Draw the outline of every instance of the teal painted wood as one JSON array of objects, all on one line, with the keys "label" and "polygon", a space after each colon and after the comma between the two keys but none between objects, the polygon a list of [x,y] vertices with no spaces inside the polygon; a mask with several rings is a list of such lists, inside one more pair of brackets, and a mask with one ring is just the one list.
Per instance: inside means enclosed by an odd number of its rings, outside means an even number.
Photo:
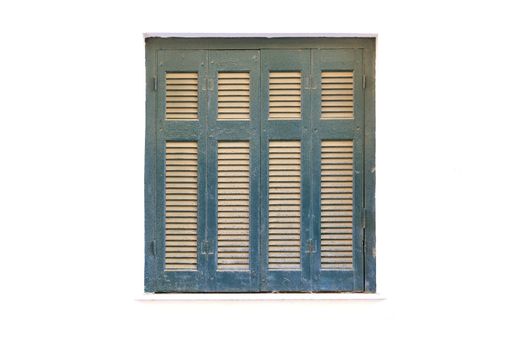
[{"label": "teal painted wood", "polygon": [[[259,115],[260,79],[260,62],[259,51],[251,50],[234,51],[224,50],[222,51],[210,51],[209,74],[213,87],[209,93],[208,136],[208,161],[207,204],[208,212],[207,223],[208,239],[214,250],[208,263],[209,278],[207,282],[207,290],[211,291],[232,292],[253,292],[259,290],[259,199],[260,177],[260,119]],[[217,226],[217,207],[218,203],[217,186],[218,175],[217,144],[221,141],[250,141],[250,147],[250,239],[250,252],[249,256],[250,266],[250,271],[219,271],[217,267],[218,257]],[[250,121],[240,121],[218,120],[218,72],[250,72]]]},{"label": "teal painted wood", "polygon": [[155,238],[156,226],[155,222],[156,218],[156,183],[155,179],[156,159],[156,122],[155,118],[156,102],[155,95],[156,95],[154,79],[156,75],[156,59],[157,51],[152,49],[148,44],[146,50],[146,95],[145,156],[144,180],[145,184],[144,189],[145,211],[145,247],[144,252],[145,256],[144,279],[144,288],[145,292],[153,292],[157,291],[156,256],[155,258],[156,245]]},{"label": "teal painted wood", "polygon": [[[261,198],[261,215],[262,219],[261,250],[261,291],[307,291],[311,290],[310,256],[307,252],[307,242],[311,238],[310,221],[310,194],[311,189],[309,176],[311,160],[309,151],[311,146],[310,135],[310,95],[307,81],[310,70],[310,50],[261,50],[261,121],[262,125],[261,142],[261,181],[262,185]],[[295,271],[269,270],[268,263],[269,221],[268,214],[269,210],[269,142],[274,140],[289,141],[301,141],[301,268]],[[301,120],[269,120],[269,73],[273,71],[301,71]]]},{"label": "teal painted wood", "polygon": [[375,199],[376,177],[375,154],[375,131],[376,127],[375,114],[375,39],[370,39],[370,45],[363,49],[363,63],[366,76],[365,103],[365,129],[364,140],[365,144],[364,155],[364,168],[365,190],[364,198],[365,202],[366,218],[366,222],[364,242],[364,288],[365,292],[376,292],[376,233],[375,218],[376,212]]},{"label": "teal painted wood", "polygon": [[[354,38],[210,39],[151,38],[146,40],[146,137],[145,172],[145,292],[187,292],[210,291],[244,292],[263,291],[356,291],[375,292],[375,90],[375,39]],[[216,251],[216,181],[210,181],[217,173],[216,145],[218,140],[248,140],[251,144],[251,222],[250,273],[216,273],[216,254],[199,254],[198,272],[164,272],[164,146],[166,140],[193,140],[199,143],[199,243],[210,238]],[[321,139],[353,139],[356,143],[356,163],[362,168],[356,169],[355,192],[362,197],[355,201],[366,205],[367,221],[364,230],[358,211],[363,211],[363,205],[358,203],[354,209],[354,242],[365,242],[356,248],[360,261],[354,260],[354,272],[320,271],[319,207],[319,169],[320,143]],[[311,176],[302,176],[303,198],[311,198],[302,208],[302,269],[299,276],[267,270],[267,249],[268,165],[268,136],[282,140],[302,139],[302,172]],[[256,75],[260,74],[260,90],[255,99],[263,96],[259,102],[252,99],[252,117],[260,108],[258,121],[252,118],[250,122],[217,122],[212,114],[216,113],[216,78],[211,95],[205,89],[205,77],[222,68],[239,67],[244,64],[252,70],[252,85]],[[275,57],[272,62],[285,68],[297,63],[314,77],[311,91],[303,88],[302,121],[268,121],[268,77],[265,73],[264,56],[270,53]],[[357,97],[356,113],[361,110],[363,116],[351,121],[319,121],[320,100],[315,97],[320,91],[320,77],[316,76],[322,67],[343,69],[350,64],[367,76],[367,89],[360,91],[362,80],[356,75],[356,88],[362,95]],[[164,121],[163,73],[170,70],[199,70],[199,104],[199,121]],[[261,49],[260,73],[255,63],[252,67],[239,51],[222,51],[227,50]],[[316,254],[307,254],[307,239],[314,239]],[[288,55],[279,55],[275,49],[289,49]],[[294,52],[300,52],[300,58],[289,56]],[[156,92],[153,81],[154,77],[158,78]],[[248,131],[242,131],[249,123]],[[303,55],[308,57],[303,63]]]}]

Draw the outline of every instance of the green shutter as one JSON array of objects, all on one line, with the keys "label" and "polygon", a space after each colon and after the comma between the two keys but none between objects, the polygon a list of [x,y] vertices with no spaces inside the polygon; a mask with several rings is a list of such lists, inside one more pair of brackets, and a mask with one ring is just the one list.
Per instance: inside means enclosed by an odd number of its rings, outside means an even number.
[{"label": "green shutter", "polygon": [[152,53],[148,50],[148,73],[153,82],[148,93],[148,118],[154,117],[154,123],[148,120],[147,155],[147,167],[146,188],[146,272],[147,290],[162,292],[174,291],[193,292],[328,291],[360,291],[365,289],[364,236],[365,153],[364,49],[303,48],[297,49],[276,48],[228,50],[226,41],[223,50],[158,49]]}]

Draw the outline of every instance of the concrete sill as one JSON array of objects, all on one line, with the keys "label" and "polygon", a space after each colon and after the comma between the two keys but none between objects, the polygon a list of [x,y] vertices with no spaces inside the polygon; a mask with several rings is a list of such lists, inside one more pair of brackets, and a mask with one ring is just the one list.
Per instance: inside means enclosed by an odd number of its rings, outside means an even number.
[{"label": "concrete sill", "polygon": [[280,301],[291,300],[295,301],[302,300],[323,300],[327,301],[342,300],[371,301],[378,301],[387,300],[384,296],[377,294],[355,293],[169,293],[163,294],[145,293],[135,299],[142,302],[157,301]]}]

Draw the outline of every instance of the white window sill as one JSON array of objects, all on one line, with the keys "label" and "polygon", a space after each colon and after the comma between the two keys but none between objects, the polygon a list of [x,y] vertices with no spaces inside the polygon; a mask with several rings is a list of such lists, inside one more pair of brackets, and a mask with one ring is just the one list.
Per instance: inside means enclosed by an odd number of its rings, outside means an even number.
[{"label": "white window sill", "polygon": [[346,300],[371,301],[376,301],[387,300],[384,296],[378,294],[354,293],[230,293],[175,293],[163,294],[145,293],[135,299],[138,301],[221,301],[251,301],[258,300],[262,301],[273,300]]}]

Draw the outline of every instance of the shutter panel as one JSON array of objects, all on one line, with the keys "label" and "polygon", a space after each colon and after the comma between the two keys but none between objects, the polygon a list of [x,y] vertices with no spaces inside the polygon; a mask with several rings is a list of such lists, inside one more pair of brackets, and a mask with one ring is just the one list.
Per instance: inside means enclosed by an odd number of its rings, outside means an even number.
[{"label": "shutter panel", "polygon": [[218,72],[218,120],[250,120],[250,72]]},{"label": "shutter panel", "polygon": [[313,289],[321,291],[357,291],[363,289],[363,231],[362,222],[363,202],[363,136],[364,124],[362,79],[353,79],[362,76],[362,51],[357,49],[329,49],[325,50],[313,50],[312,78],[315,85],[321,88],[312,90],[313,127],[319,131],[313,135],[312,156],[314,160],[312,179],[314,190],[313,195],[314,241],[315,249],[312,253],[313,263]]},{"label": "shutter panel", "polygon": [[166,142],[166,177],[165,191],[166,203],[165,220],[166,224],[165,265],[166,270],[197,270],[197,201],[198,197],[197,190],[198,182],[197,159],[198,155],[197,142]]},{"label": "shutter panel", "polygon": [[269,245],[268,258],[270,270],[300,270],[301,266],[301,153],[301,141],[270,141],[269,148]]},{"label": "shutter panel", "polygon": [[352,228],[353,206],[353,141],[323,141],[321,147],[321,231],[321,269],[329,270],[336,269],[352,269]]},{"label": "shutter panel", "polygon": [[354,86],[353,81],[353,72],[349,71],[323,71],[321,75],[322,81],[322,106],[321,119],[353,119],[353,114]]},{"label": "shutter panel", "polygon": [[209,101],[209,111],[207,121],[207,163],[208,169],[207,194],[207,230],[210,248],[216,253],[211,255],[207,266],[209,291],[247,292],[259,290],[259,240],[260,134],[260,71],[259,52],[250,50],[219,50],[210,52],[209,78],[212,82]]},{"label": "shutter panel", "polygon": [[269,119],[279,119],[283,120],[296,119],[301,119],[301,71],[295,71],[293,72],[270,72],[269,79]]},{"label": "shutter panel", "polygon": [[205,161],[207,148],[205,131],[207,98],[206,81],[207,55],[205,50],[158,50],[156,54],[157,69],[156,104],[157,117],[155,121],[156,154],[155,167],[156,208],[155,227],[155,240],[151,246],[156,258],[156,287],[158,292],[176,291],[191,292],[204,290],[206,277],[206,264],[209,257],[206,250],[206,218],[205,201],[206,167]]},{"label": "shutter panel", "polygon": [[262,186],[261,201],[262,225],[262,244],[261,289],[267,291],[302,291],[311,289],[311,260],[308,254],[307,245],[311,238],[311,218],[310,214],[311,200],[311,178],[308,174],[311,166],[310,105],[310,94],[305,83],[310,75],[310,67],[311,61],[310,50],[301,49],[297,50],[262,50],[261,93],[262,98],[261,111],[262,134],[261,157]]},{"label": "shutter panel", "polygon": [[194,120],[198,119],[198,72],[168,72],[166,75],[165,87],[166,85],[166,120]]},{"label": "shutter panel", "polygon": [[218,270],[230,270],[249,271],[249,225],[250,221],[249,204],[250,156],[250,146],[248,141],[229,142],[219,141],[218,146],[218,266]]}]

